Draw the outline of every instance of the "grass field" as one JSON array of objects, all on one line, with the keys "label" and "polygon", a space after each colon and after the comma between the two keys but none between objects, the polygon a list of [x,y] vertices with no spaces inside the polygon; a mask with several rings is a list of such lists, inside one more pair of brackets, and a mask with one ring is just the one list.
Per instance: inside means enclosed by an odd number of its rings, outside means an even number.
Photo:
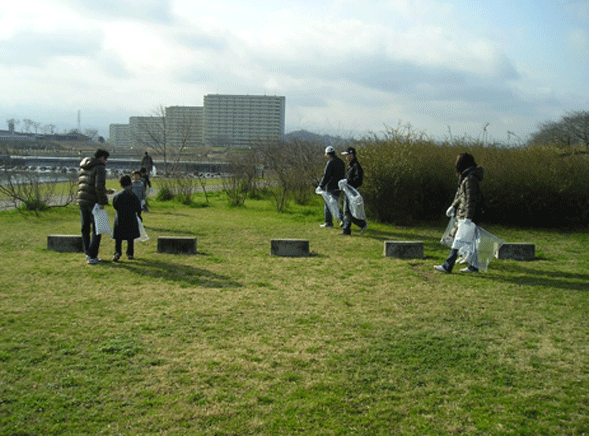
[{"label": "grass field", "polygon": [[[0,435],[589,435],[589,231],[563,233],[493,226],[484,228],[509,242],[534,242],[538,259],[530,262],[494,260],[487,273],[442,275],[432,270],[449,252],[438,243],[445,226],[396,227],[372,222],[366,235],[338,236],[340,229],[319,229],[323,211],[320,201],[279,214],[268,200],[249,200],[242,208],[228,208],[224,196],[212,193],[208,207],[150,201],[151,212],[143,214],[150,241],[136,245],[136,261],[110,262],[115,242],[104,236],[99,254],[105,263],[88,266],[82,254],[47,251],[46,239],[49,234],[79,234],[78,207],[57,208],[37,216],[9,212],[0,212],[0,313]],[[190,256],[157,254],[157,236],[197,236],[199,254]],[[383,257],[384,240],[415,240],[424,242],[425,258],[417,261]],[[270,256],[270,240],[274,238],[310,239],[311,258],[286,258]]]}]

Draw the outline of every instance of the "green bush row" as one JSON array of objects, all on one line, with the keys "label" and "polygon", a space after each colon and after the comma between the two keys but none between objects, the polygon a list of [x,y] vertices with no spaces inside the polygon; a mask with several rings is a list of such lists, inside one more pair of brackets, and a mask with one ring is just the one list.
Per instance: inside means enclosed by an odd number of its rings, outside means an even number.
[{"label": "green bush row", "polygon": [[457,155],[462,152],[469,152],[474,156],[477,164],[485,168],[485,177],[481,184],[488,211],[486,222],[531,227],[589,227],[589,161],[587,152],[564,151],[550,147],[531,147],[512,149],[480,144],[440,144],[430,141],[390,134],[383,138],[376,137],[367,141],[358,152],[360,162],[365,172],[365,180],[361,192],[365,200],[369,216],[383,222],[406,224],[416,221],[433,221],[442,218],[457,189],[458,180],[454,166]]}]

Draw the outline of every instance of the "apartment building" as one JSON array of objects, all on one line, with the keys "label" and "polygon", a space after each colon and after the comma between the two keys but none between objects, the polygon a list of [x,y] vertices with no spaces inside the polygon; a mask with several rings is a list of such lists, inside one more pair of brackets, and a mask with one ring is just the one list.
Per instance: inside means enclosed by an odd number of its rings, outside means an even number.
[{"label": "apartment building", "polygon": [[203,141],[205,145],[216,146],[226,146],[247,147],[260,140],[267,140],[278,139],[284,135],[285,127],[285,96],[228,95],[210,94],[204,97],[204,104]]},{"label": "apartment building", "polygon": [[128,124],[109,124],[109,143],[114,146],[118,147],[125,148],[132,146],[132,144],[129,126]]},{"label": "apartment building", "polygon": [[166,121],[168,132],[168,144],[178,148],[184,145],[186,147],[195,147],[203,145],[203,107],[195,106],[172,106],[165,109]]}]

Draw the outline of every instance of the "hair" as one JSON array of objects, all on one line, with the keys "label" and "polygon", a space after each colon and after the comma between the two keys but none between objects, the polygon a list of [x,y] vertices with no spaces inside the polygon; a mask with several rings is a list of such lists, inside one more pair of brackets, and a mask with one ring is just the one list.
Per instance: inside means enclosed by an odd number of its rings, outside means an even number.
[{"label": "hair", "polygon": [[142,176],[143,173],[146,173],[146,169],[145,167],[141,167],[139,171],[139,172]]},{"label": "hair", "polygon": [[127,175],[123,175],[125,176],[120,177],[119,181],[122,188],[124,188],[131,185],[132,183],[131,177]]},{"label": "hair", "polygon": [[455,167],[458,173],[461,174],[466,170],[471,167],[476,167],[477,165],[472,155],[468,153],[462,153],[458,155],[455,165]]},{"label": "hair", "polygon": [[104,157],[108,158],[110,154],[109,153],[108,151],[102,149],[98,149],[95,153],[94,157],[97,159]]},{"label": "hair", "polygon": [[141,172],[136,170],[137,171],[132,171],[131,176],[133,176],[137,175],[141,176]]}]

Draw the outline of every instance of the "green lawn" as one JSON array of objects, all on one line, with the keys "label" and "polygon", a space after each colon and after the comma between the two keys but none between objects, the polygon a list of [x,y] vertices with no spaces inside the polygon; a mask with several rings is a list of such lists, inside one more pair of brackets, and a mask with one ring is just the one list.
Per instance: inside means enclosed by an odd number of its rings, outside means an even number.
[{"label": "green lawn", "polygon": [[[243,208],[229,208],[221,194],[211,194],[209,206],[191,208],[179,204],[150,201],[151,212],[143,215],[151,241],[136,246],[137,261],[110,262],[115,242],[104,236],[100,250],[104,264],[88,266],[82,254],[47,251],[47,235],[80,233],[78,207],[54,209],[38,216],[0,212],[0,435],[589,435],[589,230],[564,233],[493,226],[484,227],[509,242],[534,242],[538,260],[527,262],[494,260],[487,273],[442,275],[432,270],[449,252],[438,243],[445,226],[396,227],[372,222],[366,235],[338,236],[340,229],[319,229],[323,211],[320,201],[279,214],[268,200],[249,200]],[[425,260],[403,260],[383,257],[384,240],[415,240],[424,242]],[[199,254],[190,256],[157,254],[157,236],[196,236]],[[276,238],[310,239],[311,258],[271,257],[270,240]]]}]

